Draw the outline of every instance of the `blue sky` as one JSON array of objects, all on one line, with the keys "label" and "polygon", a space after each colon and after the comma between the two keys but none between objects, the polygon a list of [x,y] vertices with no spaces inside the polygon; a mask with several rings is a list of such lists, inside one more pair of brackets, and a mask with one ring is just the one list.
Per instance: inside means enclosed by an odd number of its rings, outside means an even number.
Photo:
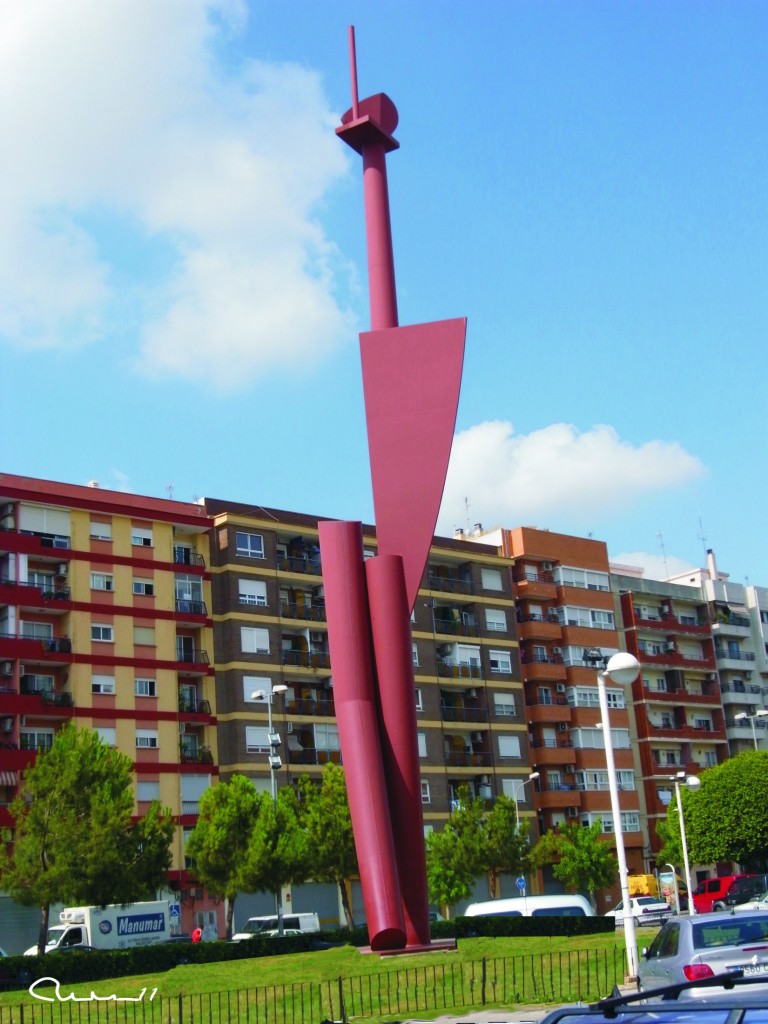
[{"label": "blue sky", "polygon": [[356,333],[369,327],[360,160],[333,135],[339,116],[351,103],[346,28],[356,26],[360,95],[386,91],[398,106],[400,150],[388,160],[400,323],[468,316],[467,350],[454,453],[438,528],[525,524],[604,539],[613,559],[645,566],[653,578],[701,563],[707,546],[734,582],[768,585],[765,527],[768,156],[765,103],[768,92],[768,7],[762,2],[551,0],[545,2],[161,0],[19,0],[0,5],[0,232],[0,373],[5,421],[0,467],[9,472],[187,500],[206,495],[327,515],[373,520]]}]

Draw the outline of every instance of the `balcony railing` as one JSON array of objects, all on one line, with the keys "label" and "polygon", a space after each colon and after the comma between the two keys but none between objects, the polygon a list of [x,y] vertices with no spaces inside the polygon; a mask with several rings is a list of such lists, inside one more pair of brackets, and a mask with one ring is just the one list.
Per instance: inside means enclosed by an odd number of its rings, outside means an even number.
[{"label": "balcony railing", "polygon": [[479,707],[468,707],[457,706],[445,703],[441,703],[441,716],[443,721],[454,722],[458,721],[465,722],[487,722],[488,718],[487,708]]},{"label": "balcony railing", "polygon": [[209,701],[205,699],[199,699],[183,696],[178,697],[178,708],[181,713],[211,714],[211,706]]},{"label": "balcony railing", "polygon": [[42,547],[46,547],[60,549],[69,549],[71,546],[71,539],[69,536],[41,533],[36,531],[20,530],[20,535],[33,536],[38,538]]},{"label": "balcony railing", "polygon": [[487,767],[491,766],[491,756],[489,752],[472,752],[474,751],[460,752],[451,751],[445,754],[445,764],[454,767]]},{"label": "balcony railing", "polygon": [[205,560],[203,556],[182,547],[174,547],[173,552],[173,560],[175,564],[190,565],[205,567]]},{"label": "balcony railing", "polygon": [[474,593],[474,588],[470,579],[449,575],[437,575],[430,573],[428,577],[428,586],[430,590],[466,594],[470,594]]},{"label": "balcony railing", "polygon": [[291,649],[282,651],[282,658],[283,664],[300,667],[317,668],[330,668],[330,657],[328,653],[320,651],[304,651]]},{"label": "balcony railing", "polygon": [[287,618],[301,619],[311,621],[326,621],[326,613],[325,606],[321,605],[298,605],[295,603],[281,602],[280,609],[282,617]]},{"label": "balcony railing", "polygon": [[201,601],[185,599],[176,599],[175,604],[176,612],[184,614],[205,615],[207,614],[206,606],[205,602]]},{"label": "balcony railing", "polygon": [[310,574],[318,576],[322,574],[321,561],[319,557],[310,557],[303,555],[301,556],[283,556],[278,561],[278,570],[285,571]]},{"label": "balcony railing", "polygon": [[736,650],[719,649],[715,648],[715,656],[718,661],[725,660],[752,662],[756,660],[755,653]]},{"label": "balcony railing", "polygon": [[343,764],[341,750],[325,750],[313,748],[289,749],[289,762],[292,764],[309,764],[318,765],[330,762],[338,764]]},{"label": "balcony railing", "polygon": [[456,664],[446,661],[438,661],[437,664],[438,675],[445,677],[458,678],[471,678],[478,679],[482,678],[482,670],[480,664]]},{"label": "balcony railing", "polygon": [[302,715],[335,716],[335,707],[332,699],[318,699],[296,698],[285,701],[285,710],[286,714]]},{"label": "balcony railing", "polygon": [[177,649],[176,656],[176,661],[181,663],[190,664],[209,664],[209,657],[206,651],[198,649],[186,650]]},{"label": "balcony railing", "polygon": [[474,623],[468,623],[447,619],[435,618],[434,623],[435,633],[451,635],[476,637],[479,635],[478,626]]}]

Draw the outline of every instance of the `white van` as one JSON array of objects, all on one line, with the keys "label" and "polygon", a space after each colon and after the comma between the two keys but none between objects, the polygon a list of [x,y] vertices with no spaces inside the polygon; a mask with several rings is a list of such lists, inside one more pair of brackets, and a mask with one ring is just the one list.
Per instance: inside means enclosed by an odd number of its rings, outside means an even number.
[{"label": "white van", "polygon": [[527,917],[542,916],[596,916],[592,906],[585,897],[573,894],[526,896],[494,900],[471,904],[464,912],[464,916],[523,916]]},{"label": "white van", "polygon": [[[299,913],[289,913],[282,915],[283,931],[291,933],[316,933],[320,931],[320,924],[318,914],[313,912]],[[266,932],[277,934],[279,924],[277,915],[250,917],[239,932],[233,935],[232,941],[241,941]]]}]

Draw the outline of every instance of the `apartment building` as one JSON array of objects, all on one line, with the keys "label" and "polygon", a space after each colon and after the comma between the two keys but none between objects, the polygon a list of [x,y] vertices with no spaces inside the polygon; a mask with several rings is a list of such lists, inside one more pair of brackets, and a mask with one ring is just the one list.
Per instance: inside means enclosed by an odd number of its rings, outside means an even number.
[{"label": "apartment building", "polygon": [[710,621],[730,756],[752,749],[768,749],[768,658],[766,654],[766,630],[768,626],[768,592],[765,588],[738,584],[731,581],[728,574],[719,571],[714,553],[708,550],[706,566],[673,578],[677,583],[700,590]]},{"label": "apartment building", "polygon": [[[596,674],[620,647],[616,602],[611,586],[607,549],[603,542],[527,527],[513,529],[477,530],[466,538],[493,544],[506,556],[514,558],[513,586],[531,764],[537,774],[533,796],[540,835],[570,820],[589,826],[599,817],[605,834],[611,836],[613,825]],[[608,682],[607,692],[611,718],[610,726],[620,795],[623,834],[628,864],[632,870],[642,871],[648,838],[642,798],[631,703],[624,689]],[[605,894],[607,904],[618,898],[618,889]],[[550,871],[544,871],[543,884],[551,882]]]},{"label": "apartment building", "polygon": [[[332,670],[328,646],[317,517],[206,498],[206,508],[213,521],[212,563],[220,769],[224,779],[236,772],[247,774],[258,788],[268,790],[271,784],[268,695],[272,695],[273,726],[281,735],[279,785],[291,784],[299,773],[318,777],[327,761],[342,762],[334,713]],[[431,827],[446,822],[460,785],[488,801],[501,793],[510,793],[529,768],[511,579],[511,561],[489,546],[472,547],[453,539],[435,538],[412,616],[413,655],[419,748],[423,765],[421,786],[425,820]],[[375,529],[365,526],[365,556],[376,554]]]},{"label": "apartment building", "polygon": [[220,911],[198,885],[191,886],[183,853],[184,833],[196,822],[199,797],[217,774],[217,721],[215,716],[208,517],[201,506],[103,490],[96,484],[77,486],[2,474],[0,487],[0,825],[12,825],[7,806],[17,791],[20,773],[51,745],[57,731],[67,722],[97,731],[105,741],[131,757],[135,767],[137,815],[155,798],[171,809],[177,825],[169,887],[180,896],[184,931],[198,924],[216,927]]},{"label": "apartment building", "polygon": [[649,580],[625,567],[615,567],[613,585],[619,596],[626,649],[640,661],[641,671],[632,688],[638,747],[650,836],[650,869],[655,866],[655,856],[661,846],[655,832],[657,822],[666,818],[668,806],[674,792],[674,779],[678,772],[695,775],[723,761],[728,755],[723,699],[719,683],[712,627],[706,598],[700,587]]}]

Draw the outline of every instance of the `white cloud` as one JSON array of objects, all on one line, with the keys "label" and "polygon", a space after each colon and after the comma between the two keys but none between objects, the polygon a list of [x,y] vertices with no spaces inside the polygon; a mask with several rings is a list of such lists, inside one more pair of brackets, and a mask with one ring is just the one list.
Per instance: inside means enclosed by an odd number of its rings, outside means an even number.
[{"label": "white cloud", "polygon": [[598,425],[580,434],[573,425],[557,423],[525,435],[515,435],[512,423],[498,420],[480,423],[455,436],[437,531],[450,536],[456,526],[466,526],[465,499],[469,502],[471,520],[487,527],[531,525],[574,532],[604,522],[653,493],[681,486],[703,475],[706,470],[700,460],[683,449],[678,443],[653,440],[637,446],[621,440],[612,426]]},{"label": "white cloud", "polygon": [[[225,72],[215,53],[225,35],[241,30],[248,10],[239,0],[29,0],[0,7],[0,188],[6,198],[0,216],[4,255],[0,255],[0,335],[22,347],[82,344],[120,329],[118,312],[128,308],[137,327],[138,365],[153,375],[180,374],[224,388],[241,386],[272,369],[279,358],[315,362],[354,332],[331,290],[332,273],[342,261],[315,219],[314,208],[349,168],[349,160],[332,131],[337,119],[328,106],[318,74],[305,68],[252,61]],[[141,267],[154,259],[154,275],[143,281]],[[157,274],[157,251],[163,251],[160,281]]]},{"label": "white cloud", "polygon": [[645,552],[634,551],[616,554],[610,553],[610,560],[612,564],[637,567],[644,570],[645,578],[652,580],[665,580],[670,577],[680,575],[694,568],[688,560],[673,556],[666,556]]}]

